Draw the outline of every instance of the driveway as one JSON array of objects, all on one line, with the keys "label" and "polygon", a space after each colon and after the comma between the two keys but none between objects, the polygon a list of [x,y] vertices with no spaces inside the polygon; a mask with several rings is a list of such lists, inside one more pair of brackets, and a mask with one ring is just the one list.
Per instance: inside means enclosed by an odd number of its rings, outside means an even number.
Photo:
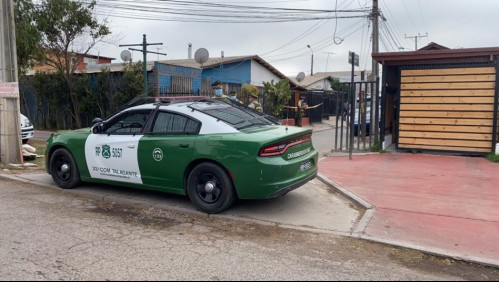
[{"label": "driveway", "polygon": [[357,226],[358,237],[402,246],[499,267],[499,164],[490,162],[483,158],[414,154],[378,154],[372,155],[355,156],[350,160],[346,157],[327,157],[320,162],[320,174],[323,179],[353,198],[363,203],[369,209],[361,225]]}]

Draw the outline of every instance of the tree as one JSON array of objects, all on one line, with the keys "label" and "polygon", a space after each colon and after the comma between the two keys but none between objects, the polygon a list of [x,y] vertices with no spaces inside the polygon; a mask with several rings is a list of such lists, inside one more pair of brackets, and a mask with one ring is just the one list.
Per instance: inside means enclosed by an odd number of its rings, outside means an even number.
[{"label": "tree", "polygon": [[265,97],[264,104],[264,108],[266,112],[270,112],[274,117],[281,117],[282,113],[284,109],[284,106],[288,104],[291,97],[291,93],[289,81],[284,79],[276,83],[275,84],[273,79],[271,82],[263,82],[264,88]]},{"label": "tree", "polygon": [[101,73],[97,74],[96,82],[96,86],[93,92],[95,97],[93,106],[97,105],[101,118],[108,117],[115,114],[125,106],[129,101],[142,94],[143,88],[143,78],[142,65],[139,61],[138,63],[124,66],[122,76],[119,76],[110,72],[109,69],[103,69]]},{"label": "tree", "polygon": [[15,9],[16,36],[17,54],[18,66],[21,73],[24,73],[25,71],[33,66],[34,61],[40,60],[42,53],[40,50],[41,35],[36,26],[35,16],[35,6],[31,0],[15,0]]},{"label": "tree", "polygon": [[344,93],[348,93],[349,89],[349,87],[347,84],[343,83],[342,84],[338,78],[330,77],[326,78],[329,80],[332,90]]},{"label": "tree", "polygon": [[75,91],[75,79],[74,74],[77,66],[76,62],[89,52],[95,45],[103,40],[111,32],[105,22],[101,22],[93,16],[93,11],[95,7],[95,0],[89,1],[86,5],[82,3],[69,0],[42,0],[39,6],[40,7],[35,13],[35,19],[37,28],[41,35],[41,49],[46,52],[42,62],[47,65],[54,67],[61,74],[69,92],[72,109],[72,114],[77,128],[82,127],[81,114],[81,106],[79,102],[79,97]]},{"label": "tree", "polygon": [[136,97],[143,94],[143,75],[142,64],[143,63],[139,62],[134,64],[125,66],[123,70],[123,75],[121,78],[118,90],[113,96],[108,98],[110,102],[110,106],[108,110],[108,115],[115,114],[120,110],[129,102]]}]

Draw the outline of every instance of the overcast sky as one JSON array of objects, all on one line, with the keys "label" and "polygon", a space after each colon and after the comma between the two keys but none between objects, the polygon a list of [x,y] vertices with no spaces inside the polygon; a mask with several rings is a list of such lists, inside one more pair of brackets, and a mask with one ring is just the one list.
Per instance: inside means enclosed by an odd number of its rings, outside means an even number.
[{"label": "overcast sky", "polygon": [[[150,46],[149,50],[167,53],[167,56],[159,56],[161,60],[187,59],[188,42],[193,44],[193,52],[202,47],[207,49],[212,57],[219,57],[223,50],[225,56],[259,55],[286,75],[295,77],[297,73],[304,72],[308,76],[311,71],[311,54],[314,54],[314,73],[328,71],[345,71],[351,68],[348,62],[348,52],[353,51],[360,55],[360,69],[371,70],[371,38],[372,26],[367,17],[361,18],[336,19],[279,23],[194,23],[122,18],[108,11],[109,24],[114,35],[121,38],[114,44],[100,45],[92,53],[117,58],[116,62],[121,62],[120,51],[127,49],[116,45],[142,43],[142,35],[146,34],[149,43],[163,43],[163,46]],[[404,50],[414,50],[415,46],[414,36],[418,35],[417,46],[421,48],[432,42],[451,48],[499,47],[499,0],[379,0],[379,8],[385,20],[380,25],[380,51],[400,52]],[[204,0],[204,2],[251,6],[327,10],[344,9],[372,8],[372,1],[358,0],[221,0],[210,1]],[[133,61],[142,60],[141,53],[133,51]],[[157,60],[158,55],[149,55],[147,60]],[[144,17],[153,17],[149,12],[141,12]],[[193,2],[202,2],[198,0],[189,0]],[[165,19],[171,16],[164,14]]]}]

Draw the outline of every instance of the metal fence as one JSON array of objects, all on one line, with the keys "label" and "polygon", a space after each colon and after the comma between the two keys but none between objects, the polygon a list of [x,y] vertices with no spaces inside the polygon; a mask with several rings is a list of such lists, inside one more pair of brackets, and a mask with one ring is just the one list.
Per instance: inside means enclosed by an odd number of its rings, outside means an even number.
[{"label": "metal fence", "polygon": [[[367,81],[351,83],[341,83],[337,89],[326,91],[322,90],[310,91],[302,91],[299,95],[304,98],[309,106],[323,104],[319,107],[305,111],[305,116],[308,117],[311,124],[316,123],[325,122],[325,120],[335,128],[332,143],[332,151],[364,151],[376,149],[375,146],[380,144],[380,116],[381,114],[379,92],[379,79],[376,81]],[[293,98],[290,102],[290,106],[295,106]],[[286,110],[284,118],[289,118]],[[352,96],[356,100],[352,105]]]},{"label": "metal fence", "polygon": [[351,91],[336,91],[332,94],[335,108],[334,112],[335,114],[335,143],[334,151],[363,151],[372,150],[374,146],[380,145],[380,117],[381,111],[379,89],[379,79],[376,81],[370,81],[347,83],[342,83],[342,89],[348,89]]}]

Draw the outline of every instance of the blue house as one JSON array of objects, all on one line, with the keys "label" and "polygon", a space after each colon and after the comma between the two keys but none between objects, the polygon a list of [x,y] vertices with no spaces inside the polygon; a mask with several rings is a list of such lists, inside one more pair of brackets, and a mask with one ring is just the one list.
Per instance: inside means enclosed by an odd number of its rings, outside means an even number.
[{"label": "blue house", "polygon": [[[263,87],[264,82],[277,81],[288,78],[271,65],[256,55],[252,56],[243,56],[219,58],[211,58],[205,63],[202,66],[193,59],[159,61],[148,64],[148,79],[150,88],[156,96],[161,96],[176,93],[184,93],[182,94],[197,93],[207,95],[212,93],[212,84],[217,81],[222,82],[224,94],[228,94],[231,91],[239,91],[243,85],[254,85],[258,87]],[[290,81],[291,88],[296,88],[298,84]]]}]

